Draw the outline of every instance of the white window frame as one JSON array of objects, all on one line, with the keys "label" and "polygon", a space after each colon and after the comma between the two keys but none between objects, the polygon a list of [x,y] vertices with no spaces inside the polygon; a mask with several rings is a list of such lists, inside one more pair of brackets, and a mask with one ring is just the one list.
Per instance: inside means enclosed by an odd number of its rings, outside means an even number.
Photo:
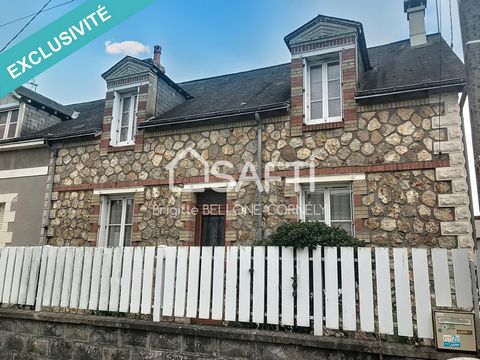
[{"label": "white window frame", "polygon": [[[125,247],[125,226],[132,226],[132,238],[133,236],[133,220],[134,194],[124,194],[122,195],[111,196],[103,195],[101,201],[101,211],[100,222],[99,241],[97,242],[99,247],[108,247],[108,240],[109,232],[111,224],[109,223],[111,208],[111,201],[122,200],[122,206],[121,223],[116,225],[120,225],[120,237],[118,247]],[[132,200],[132,224],[126,224],[126,219],[127,201]]]},{"label": "white window frame", "polygon": [[[352,187],[350,183],[341,183],[337,184],[323,184],[321,185],[315,184],[315,189],[324,191],[325,210],[324,208],[325,213],[324,216],[325,220],[324,223],[329,226],[332,226],[331,211],[331,190],[342,192],[342,189],[335,190],[335,188],[349,188],[343,190],[343,192],[348,193],[350,196],[351,219],[339,220],[335,220],[332,222],[344,222],[351,221],[351,232],[352,236],[355,236],[355,220],[354,213],[353,192]],[[306,193],[309,192],[309,184],[306,184],[300,188],[299,197],[300,210],[298,213],[299,220],[305,222],[306,220]]]},{"label": "white window frame", "polygon": [[[4,133],[0,135],[0,140],[4,140],[16,138],[18,136],[20,127],[20,122],[21,110],[19,106],[14,106],[16,107],[0,108],[0,113],[8,113],[7,116],[7,120],[5,125],[5,129]],[[15,133],[13,137],[7,137],[11,123],[11,119],[13,111],[18,111]]]},{"label": "white window frame", "polygon": [[[320,60],[312,60],[304,59],[304,79],[305,99],[304,103],[305,121],[306,125],[315,125],[319,124],[341,122],[343,119],[343,79],[342,62],[339,54],[337,57]],[[328,117],[329,110],[328,81],[328,65],[332,63],[338,63],[340,67],[340,102],[341,116]],[[311,115],[311,95],[310,76],[312,67],[317,67],[322,65],[322,90],[323,118],[319,119],[313,119]]]},{"label": "white window frame", "polygon": [[[110,145],[116,147],[134,145],[136,132],[139,97],[139,87],[134,87],[114,92],[114,100],[112,117],[111,136]],[[131,104],[129,112],[128,132],[126,141],[121,141],[121,127],[123,112],[123,103],[126,98],[130,98]]]}]

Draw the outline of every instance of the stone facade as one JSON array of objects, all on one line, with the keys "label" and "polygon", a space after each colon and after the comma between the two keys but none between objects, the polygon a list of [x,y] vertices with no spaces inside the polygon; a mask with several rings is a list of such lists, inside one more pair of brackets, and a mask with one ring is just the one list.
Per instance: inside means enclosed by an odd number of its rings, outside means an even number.
[{"label": "stone facade", "polygon": [[[465,171],[457,106],[453,94],[445,97],[445,102],[439,107],[433,98],[408,103],[388,104],[388,107],[359,109],[357,130],[335,129],[304,131],[301,136],[291,136],[289,117],[276,117],[266,120],[262,134],[264,161],[290,162],[311,159],[316,163],[316,176],[328,176],[334,174],[367,174],[364,180],[353,183],[356,236],[375,245],[406,246],[441,246],[445,247],[468,246],[470,233],[467,189],[462,175]],[[143,133],[142,151],[129,150],[101,153],[100,142],[62,144],[57,156],[54,180],[54,195],[49,232],[51,244],[75,244],[96,243],[100,197],[93,195],[93,190],[101,188],[127,188],[131,186],[145,186],[142,202],[136,204],[135,240],[144,244],[192,244],[194,236],[194,217],[159,214],[157,209],[167,207],[180,208],[195,205],[195,195],[173,193],[169,191],[167,166],[183,149],[194,148],[211,166],[215,161],[228,160],[236,167],[229,172],[234,176],[238,176],[247,160],[256,164],[257,144],[255,123],[246,121],[232,124],[228,127],[219,125],[193,129]],[[227,220],[227,242],[248,244],[255,241],[256,217],[248,214],[229,214]],[[264,204],[297,204],[297,194],[286,180],[292,173],[277,171],[282,177],[264,197]],[[180,161],[175,175],[180,183],[203,182],[204,166],[197,159],[188,156]],[[229,193],[227,197],[230,208],[240,205],[255,204],[257,200],[256,185],[251,183],[245,185],[240,192]],[[266,235],[284,220],[297,220],[294,214],[265,215]]]}]

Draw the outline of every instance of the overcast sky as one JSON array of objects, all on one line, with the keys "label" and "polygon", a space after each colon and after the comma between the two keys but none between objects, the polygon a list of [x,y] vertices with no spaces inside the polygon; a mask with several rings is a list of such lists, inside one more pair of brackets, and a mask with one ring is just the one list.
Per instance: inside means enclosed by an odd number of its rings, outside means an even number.
[{"label": "overcast sky", "polygon": [[[143,58],[150,57],[155,44],[163,46],[162,62],[171,78],[178,82],[284,63],[290,61],[290,55],[283,41],[283,37],[319,14],[334,16],[363,22],[368,47],[408,38],[408,22],[403,10],[403,0],[338,0],[332,1],[314,0],[158,0],[153,4],[50,69],[35,79],[39,92],[65,104],[92,100],[105,97],[105,84],[100,75],[128,53]],[[2,1],[2,10],[0,14],[0,47],[4,45],[28,20],[24,20],[7,26],[1,26],[9,21],[37,12],[46,1],[17,0],[13,1]],[[74,0],[71,3],[41,14],[17,40],[20,41],[84,1]],[[453,29],[454,49],[459,56],[463,58],[456,0],[451,0]],[[437,0],[441,4],[442,34],[450,44],[451,35],[449,0]],[[438,32],[435,0],[428,1],[427,18],[427,33]],[[49,6],[59,5],[70,0],[53,0]]]}]

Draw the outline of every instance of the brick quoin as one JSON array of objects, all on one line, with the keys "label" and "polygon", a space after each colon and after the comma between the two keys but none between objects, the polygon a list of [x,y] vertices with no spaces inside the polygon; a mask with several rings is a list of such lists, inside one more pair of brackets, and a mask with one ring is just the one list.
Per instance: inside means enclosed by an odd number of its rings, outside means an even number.
[{"label": "brick quoin", "polygon": [[114,99],[114,92],[112,91],[110,91],[106,93],[106,101],[110,101]]},{"label": "brick quoin", "polygon": [[354,206],[356,207],[360,207],[364,204],[362,204],[362,199],[363,195],[355,194],[354,197]]},{"label": "brick quoin", "polygon": [[357,233],[363,231],[364,227],[364,220],[362,219],[355,219],[354,224],[356,234]]},{"label": "brick quoin", "polygon": [[147,101],[139,101],[138,104],[138,111],[145,111],[147,106]]},{"label": "brick quoin", "polygon": [[105,107],[104,113],[104,117],[112,116],[113,112],[113,107]]}]

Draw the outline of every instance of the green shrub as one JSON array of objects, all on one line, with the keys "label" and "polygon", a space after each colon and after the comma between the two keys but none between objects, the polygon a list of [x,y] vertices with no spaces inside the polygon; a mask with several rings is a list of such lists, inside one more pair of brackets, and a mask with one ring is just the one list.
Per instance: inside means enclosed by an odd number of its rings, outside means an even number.
[{"label": "green shrub", "polygon": [[331,227],[323,223],[315,222],[299,222],[297,223],[285,223],[281,225],[259,245],[270,246],[292,246],[296,248],[323,246],[350,246],[357,247],[365,245],[362,241],[356,239],[348,234],[345,230],[335,227]]}]

